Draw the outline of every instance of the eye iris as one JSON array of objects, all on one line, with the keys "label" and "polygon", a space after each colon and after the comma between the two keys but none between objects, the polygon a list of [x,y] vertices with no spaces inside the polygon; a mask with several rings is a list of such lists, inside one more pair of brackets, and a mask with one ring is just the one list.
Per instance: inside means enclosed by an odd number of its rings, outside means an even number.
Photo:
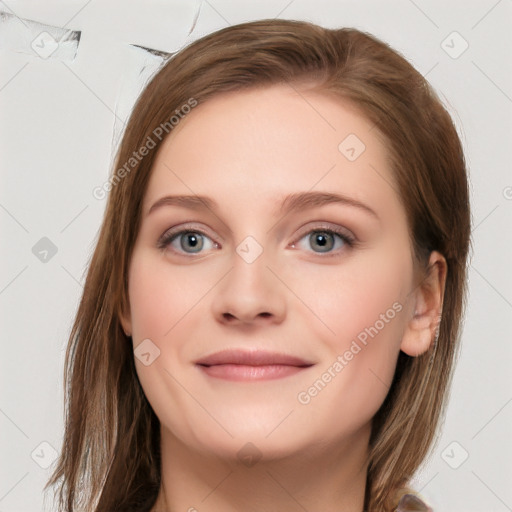
[{"label": "eye iris", "polygon": [[332,235],[328,233],[324,232],[315,232],[310,235],[310,239],[312,243],[312,247],[316,245],[320,248],[320,252],[326,252],[332,248],[333,244],[332,238],[333,239]]},{"label": "eye iris", "polygon": [[[191,248],[193,252],[197,252],[202,249],[203,243],[202,236],[196,233],[192,232],[187,232],[182,235],[181,241],[181,245],[182,249],[186,250]],[[190,242],[191,247],[187,247],[183,244],[185,239]]]}]

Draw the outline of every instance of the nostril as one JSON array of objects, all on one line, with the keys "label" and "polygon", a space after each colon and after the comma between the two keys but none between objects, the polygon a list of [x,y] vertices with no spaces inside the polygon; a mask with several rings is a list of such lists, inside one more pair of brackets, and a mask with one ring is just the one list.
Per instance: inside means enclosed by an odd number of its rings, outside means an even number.
[{"label": "nostril", "polygon": [[[232,314],[228,312],[227,312],[222,315],[225,320],[230,321],[234,320],[238,318],[237,316]],[[257,315],[257,317],[261,317],[266,318],[274,316],[269,312],[262,312]]]}]

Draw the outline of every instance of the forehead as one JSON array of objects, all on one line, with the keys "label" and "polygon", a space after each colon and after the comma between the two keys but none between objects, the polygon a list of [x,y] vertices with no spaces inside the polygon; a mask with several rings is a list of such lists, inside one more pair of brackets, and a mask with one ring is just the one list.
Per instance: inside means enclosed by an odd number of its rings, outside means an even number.
[{"label": "forehead", "polygon": [[219,94],[192,109],[172,130],[158,150],[144,203],[145,212],[162,193],[210,195],[234,203],[237,198],[253,206],[260,202],[267,212],[276,199],[290,192],[318,190],[344,193],[356,199],[390,209],[400,215],[400,202],[388,161],[388,152],[383,139],[370,121],[347,102],[323,93],[308,91],[287,85],[276,85],[266,87]]}]

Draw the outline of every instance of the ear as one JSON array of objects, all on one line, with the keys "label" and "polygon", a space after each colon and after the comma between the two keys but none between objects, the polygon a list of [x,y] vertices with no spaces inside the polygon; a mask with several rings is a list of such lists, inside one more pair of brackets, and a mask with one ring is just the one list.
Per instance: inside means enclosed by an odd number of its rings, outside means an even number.
[{"label": "ear", "polygon": [[131,336],[132,332],[131,317],[129,305],[128,306],[124,300],[121,306],[120,312],[118,314],[119,320],[121,324],[123,330],[126,336]]},{"label": "ear", "polygon": [[428,351],[435,338],[441,317],[447,271],[447,264],[445,259],[438,251],[431,251],[426,273],[420,283],[412,292],[412,299],[413,314],[405,328],[400,347],[402,351],[411,356],[418,356]]}]

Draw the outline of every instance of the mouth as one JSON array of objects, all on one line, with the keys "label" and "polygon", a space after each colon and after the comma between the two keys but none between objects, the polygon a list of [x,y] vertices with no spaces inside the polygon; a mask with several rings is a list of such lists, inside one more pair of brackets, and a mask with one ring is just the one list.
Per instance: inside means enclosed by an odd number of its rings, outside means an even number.
[{"label": "mouth", "polygon": [[228,349],[211,355],[196,361],[196,365],[208,376],[221,379],[235,381],[252,381],[277,379],[294,375],[314,365],[315,364],[292,355],[256,350],[251,351],[234,349]]}]

